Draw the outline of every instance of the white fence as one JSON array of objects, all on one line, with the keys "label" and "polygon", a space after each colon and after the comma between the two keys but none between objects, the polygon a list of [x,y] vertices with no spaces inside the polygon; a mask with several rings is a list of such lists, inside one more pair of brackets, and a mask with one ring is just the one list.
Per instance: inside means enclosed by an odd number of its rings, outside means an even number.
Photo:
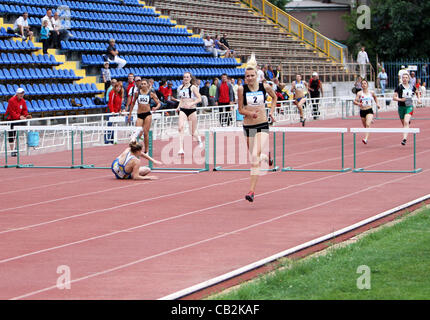
[{"label": "white fence", "polygon": [[[94,132],[86,132],[84,137],[85,145],[97,145],[109,143],[125,142],[130,136],[124,135],[120,137],[109,132],[101,132],[98,127],[135,125],[126,123],[126,114],[95,114],[93,115],[80,115],[40,118],[23,121],[22,125],[29,127],[36,126],[54,126],[58,125],[77,126],[94,126]],[[344,96],[340,97],[325,97],[317,99],[307,99],[304,110],[307,121],[323,120],[328,119],[349,117],[358,115],[359,111],[358,107],[353,104],[354,96]],[[242,122],[238,119],[237,105],[229,106],[199,108],[197,112],[199,130],[220,127],[233,127],[242,126]],[[178,114],[172,109],[153,112],[152,128],[154,140],[177,135]],[[47,127],[46,132],[40,132],[40,142],[38,152],[56,151],[60,148],[70,150],[72,141],[66,131],[64,136],[53,136]],[[298,110],[292,100],[278,102],[275,114],[277,125],[287,125],[299,122],[299,115]],[[392,94],[377,98],[381,107],[379,114],[389,111],[395,111],[398,104],[392,100]],[[0,157],[4,157],[5,148],[9,149],[4,132],[0,132]],[[26,137],[21,136],[20,143],[20,150],[29,152],[26,142]],[[430,106],[430,98],[423,98],[421,106]],[[18,122],[0,122],[2,126]],[[74,139],[74,144],[79,145],[81,141]],[[318,104],[318,114],[313,111]],[[137,115],[134,114],[134,121]],[[226,107],[231,111],[226,111]],[[55,131],[55,135],[60,134]]]}]

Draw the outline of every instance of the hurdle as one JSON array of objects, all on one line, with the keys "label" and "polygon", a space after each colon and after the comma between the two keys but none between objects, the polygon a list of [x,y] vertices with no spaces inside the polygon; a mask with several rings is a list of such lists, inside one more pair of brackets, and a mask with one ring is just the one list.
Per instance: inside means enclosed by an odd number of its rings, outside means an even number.
[{"label": "hurdle", "polygon": [[10,126],[0,126],[0,134],[4,135],[4,150],[5,164],[0,166],[0,168],[6,168],[17,167],[17,165],[9,165],[8,162],[8,156],[7,152],[8,144],[8,138],[7,133],[10,129]]},{"label": "hurdle", "polygon": [[[149,167],[153,172],[158,173],[168,172],[173,173],[197,173],[206,172],[210,170],[209,165],[209,151],[210,142],[209,131],[205,131],[205,140],[204,144],[205,154],[204,166],[200,168],[180,168],[158,167],[154,167],[153,161],[149,161]],[[153,131],[149,131],[149,148],[148,152],[149,156],[153,157]]]},{"label": "hurdle", "polygon": [[[293,171],[302,172],[347,172],[352,169],[345,167],[344,135],[348,132],[348,128],[335,128],[313,127],[276,127],[271,129],[276,133],[277,132],[282,133],[282,143],[283,147],[282,156],[282,172],[295,172]],[[286,134],[287,132],[314,133],[341,133],[341,169],[296,169],[289,166],[287,167],[285,163],[286,161]]]},{"label": "hurdle", "polygon": [[[243,132],[243,128],[241,127],[230,127],[228,128],[211,128],[206,132],[212,132],[213,136],[213,171],[250,171],[250,169],[236,168],[238,169],[228,169],[224,168],[221,166],[217,165],[217,159],[216,155],[217,151],[216,145],[217,147],[217,131],[218,133],[225,132]],[[261,169],[261,171],[265,171],[274,172],[279,170],[279,166],[277,166],[276,161],[276,136],[277,135],[273,134],[273,168],[267,169]],[[272,132],[273,127],[268,131]]]},{"label": "hurdle", "polygon": [[[83,169],[106,169],[104,168],[98,168],[93,165],[84,163],[84,151],[83,132],[86,131],[99,129],[98,127],[94,127],[86,126],[88,127],[78,126],[54,126],[50,127],[44,126],[37,126],[15,127],[13,130],[17,132],[16,136],[17,150],[17,163],[16,168],[30,168],[53,169],[74,169],[78,168]],[[20,159],[21,155],[20,148],[20,132],[27,132],[27,136],[29,131],[45,131],[43,130],[61,131],[65,131],[70,132],[71,160],[71,164],[67,166],[43,166],[35,165],[31,163],[27,164],[22,164]],[[74,144],[75,134],[80,134],[80,164],[76,164],[75,155],[74,156],[75,150]]]},{"label": "hurdle", "polygon": [[[351,128],[349,132],[353,133],[353,159],[354,165],[353,172],[358,173],[417,173],[422,171],[422,168],[417,168],[416,163],[416,135],[420,132],[420,128],[411,128],[407,129],[401,128]],[[413,170],[368,170],[364,168],[357,168],[356,161],[357,156],[356,147],[356,133],[409,133],[413,134]]]}]

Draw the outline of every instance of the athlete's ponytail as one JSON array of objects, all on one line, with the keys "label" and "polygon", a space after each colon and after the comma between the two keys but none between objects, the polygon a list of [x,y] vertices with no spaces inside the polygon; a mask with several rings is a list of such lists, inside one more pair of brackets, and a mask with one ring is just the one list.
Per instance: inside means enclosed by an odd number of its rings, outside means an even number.
[{"label": "athlete's ponytail", "polygon": [[135,141],[131,141],[129,144],[130,150],[132,153],[136,153],[141,152],[143,148],[142,144],[139,143]]},{"label": "athlete's ponytail", "polygon": [[256,70],[257,68],[257,63],[255,55],[255,53],[252,53],[250,59],[247,61],[246,66],[246,70]]}]

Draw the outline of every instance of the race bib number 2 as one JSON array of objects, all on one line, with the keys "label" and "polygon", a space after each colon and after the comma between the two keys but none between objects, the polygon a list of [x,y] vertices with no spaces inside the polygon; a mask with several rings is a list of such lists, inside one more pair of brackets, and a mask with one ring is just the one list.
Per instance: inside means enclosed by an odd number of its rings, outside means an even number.
[{"label": "race bib number 2", "polygon": [[263,94],[263,92],[259,91],[255,92],[247,92],[246,94],[247,104],[250,106],[259,106],[264,104],[265,102],[265,98]]}]

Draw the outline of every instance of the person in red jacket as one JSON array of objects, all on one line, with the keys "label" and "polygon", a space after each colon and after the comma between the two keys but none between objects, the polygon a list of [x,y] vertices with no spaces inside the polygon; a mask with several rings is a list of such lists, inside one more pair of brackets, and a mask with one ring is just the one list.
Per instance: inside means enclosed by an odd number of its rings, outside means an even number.
[{"label": "person in red jacket", "polygon": [[[23,88],[18,88],[15,95],[11,98],[10,98],[8,102],[8,106],[6,112],[6,119],[9,121],[17,121],[30,119],[32,118],[28,111],[27,107],[26,102],[23,97],[25,92]],[[8,138],[10,145],[11,150],[15,150],[16,131],[8,131]],[[15,124],[11,123],[11,129],[13,129],[15,125],[24,125],[26,122],[19,122]],[[11,157],[17,157],[17,152],[15,151],[11,153]]]},{"label": "person in red jacket", "polygon": [[114,87],[109,94],[109,101],[108,106],[109,112],[114,113],[119,113],[121,110],[122,100],[123,102],[124,91],[123,87],[122,82],[117,82]]}]

